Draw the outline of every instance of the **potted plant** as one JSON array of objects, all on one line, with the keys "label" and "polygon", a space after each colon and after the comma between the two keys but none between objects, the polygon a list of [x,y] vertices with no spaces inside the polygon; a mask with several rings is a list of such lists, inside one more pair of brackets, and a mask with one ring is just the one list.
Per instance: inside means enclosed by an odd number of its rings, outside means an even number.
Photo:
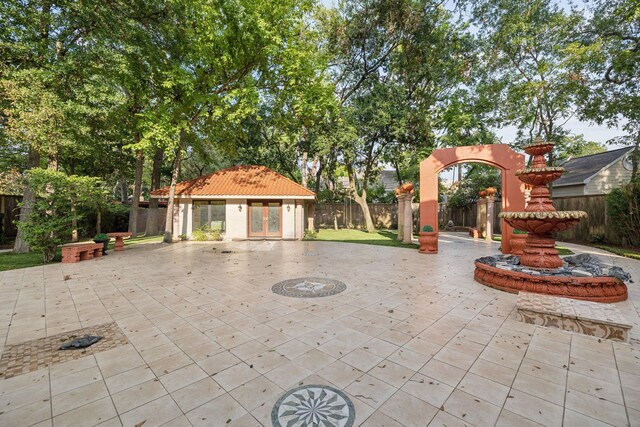
[{"label": "potted plant", "polygon": [[107,249],[110,238],[107,234],[103,233],[99,233],[94,236],[93,241],[96,243],[103,243],[103,255],[107,255]]},{"label": "potted plant", "polygon": [[526,244],[526,240],[528,233],[524,231],[516,229],[513,229],[510,242],[511,244],[511,254],[518,256],[523,256],[523,250]]},{"label": "potted plant", "polygon": [[437,253],[437,246],[438,238],[437,234],[430,225],[424,225],[419,233],[419,240],[420,246],[419,253],[428,253],[433,254]]}]

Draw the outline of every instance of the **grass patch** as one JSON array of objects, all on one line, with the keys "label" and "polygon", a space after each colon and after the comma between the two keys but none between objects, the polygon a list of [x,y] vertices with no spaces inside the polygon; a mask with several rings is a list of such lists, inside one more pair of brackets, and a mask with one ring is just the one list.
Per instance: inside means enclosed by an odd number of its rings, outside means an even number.
[{"label": "grass patch", "polygon": [[620,247],[605,245],[594,245],[595,247],[615,254],[634,259],[640,260],[640,251],[628,248]]},{"label": "grass patch", "polygon": [[[18,254],[11,252],[7,252],[3,253],[0,253],[0,271],[3,271],[30,267],[43,265],[43,258],[42,254],[33,252],[22,254]],[[140,237],[129,239],[125,239],[124,242],[125,246],[152,243],[161,243],[163,236],[158,236]],[[57,263],[61,261],[61,252],[59,249],[52,263]],[[114,240],[109,244],[108,248],[112,251],[114,244]]]},{"label": "grass patch", "polygon": [[309,237],[304,239],[306,240],[329,241],[364,244],[383,246],[397,247],[415,249],[420,247],[416,244],[405,244],[397,240],[397,232],[389,230],[380,230],[373,233],[369,233],[361,230],[347,229],[334,230],[330,229],[320,229],[313,238]]},{"label": "grass patch", "polygon": [[[4,253],[0,253],[0,271],[4,271],[43,265],[43,255],[40,253],[19,253],[8,252]],[[61,253],[59,249],[52,263],[57,263],[61,261]]]}]

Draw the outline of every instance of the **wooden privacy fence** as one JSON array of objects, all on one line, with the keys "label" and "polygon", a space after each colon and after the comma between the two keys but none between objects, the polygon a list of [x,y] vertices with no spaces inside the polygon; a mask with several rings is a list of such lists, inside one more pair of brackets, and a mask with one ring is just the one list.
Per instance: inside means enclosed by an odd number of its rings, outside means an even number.
[{"label": "wooden privacy fence", "polygon": [[575,211],[573,210],[585,211],[588,215],[587,219],[582,220],[578,225],[557,235],[558,240],[581,242],[590,242],[593,237],[597,235],[604,236],[605,240],[609,242],[618,244],[622,243],[620,237],[613,231],[609,225],[610,221],[606,204],[606,195],[593,195],[591,196],[577,196],[571,197],[553,198],[554,205],[557,210],[568,211]]},{"label": "wooden privacy fence", "polygon": [[[455,226],[472,227],[478,226],[477,221],[477,203],[473,203],[472,205],[465,207],[460,207],[452,208],[445,204],[439,204],[438,219],[440,223],[446,224],[449,220],[453,221]],[[496,200],[494,203],[492,229],[494,234],[501,233],[501,222],[497,215],[501,212],[502,205],[502,201]]]},{"label": "wooden privacy fence", "polygon": [[[314,222],[317,227],[324,228],[332,228],[336,223],[339,228],[346,228],[350,227],[359,228],[367,228],[362,210],[358,204],[352,201],[348,201],[344,203],[329,203],[317,204],[315,209]],[[370,203],[369,206],[373,222],[376,228],[385,229],[392,229],[397,228],[397,204]]]}]

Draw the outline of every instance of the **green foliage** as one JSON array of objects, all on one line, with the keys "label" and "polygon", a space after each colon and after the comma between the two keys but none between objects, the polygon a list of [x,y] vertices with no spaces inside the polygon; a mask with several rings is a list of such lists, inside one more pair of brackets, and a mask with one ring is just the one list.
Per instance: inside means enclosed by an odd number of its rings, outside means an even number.
[{"label": "green foliage", "polygon": [[501,184],[501,178],[499,170],[490,166],[481,164],[470,164],[466,174],[449,198],[448,202],[450,207],[465,207],[469,206],[479,198],[478,192],[489,187],[495,187],[498,191],[496,196],[500,194]]},{"label": "green foliage", "polygon": [[516,229],[514,229],[513,232],[513,234],[523,235],[527,235],[529,233],[527,232],[522,230]]},{"label": "green foliage", "polygon": [[423,232],[432,232],[434,231],[432,226],[428,225],[424,225],[421,230]]},{"label": "green foliage", "polygon": [[584,135],[580,134],[581,135],[566,135],[559,138],[556,142],[556,154],[558,162],[572,158],[580,157],[600,153],[606,151],[606,147],[604,145],[594,141],[589,141],[585,140]]},{"label": "green foliage", "polygon": [[212,229],[209,225],[205,225],[192,232],[191,239],[195,241],[222,241],[222,232],[220,228]]},{"label": "green foliage", "polygon": [[603,234],[592,234],[589,239],[591,243],[598,244],[604,243],[605,239],[605,235]]},{"label": "green foliage", "polygon": [[554,0],[534,0],[530,1],[508,0],[482,0],[472,3],[473,20],[480,28],[478,40],[483,58],[483,65],[479,70],[479,83],[476,88],[492,105],[491,121],[498,126],[511,125],[518,127],[518,145],[527,143],[540,134],[548,141],[556,140],[567,132],[563,127],[568,119],[575,114],[575,88],[580,83],[571,77],[572,71],[567,63],[566,48],[575,36],[582,17],[576,13],[566,13]]},{"label": "green foliage", "polygon": [[31,250],[42,253],[44,262],[51,262],[56,255],[56,247],[70,238],[72,230],[72,221],[80,219],[80,214],[77,208],[82,206],[95,208],[103,204],[106,194],[104,187],[99,179],[90,177],[68,176],[64,173],[46,169],[35,168],[28,171],[26,177],[30,187],[36,191],[36,199],[32,205],[32,213],[27,221],[18,222],[18,227],[24,234],[25,240],[29,243]]},{"label": "green foliage", "polygon": [[107,234],[103,233],[98,233],[100,234],[96,234],[93,238],[94,241],[110,241],[110,237]]},{"label": "green foliage", "polygon": [[606,201],[611,226],[624,241],[633,246],[640,246],[640,183],[633,181],[618,188],[613,189],[607,196]]},{"label": "green foliage", "polygon": [[304,234],[303,240],[314,240],[317,238],[318,234],[319,233],[315,230],[307,229]]}]

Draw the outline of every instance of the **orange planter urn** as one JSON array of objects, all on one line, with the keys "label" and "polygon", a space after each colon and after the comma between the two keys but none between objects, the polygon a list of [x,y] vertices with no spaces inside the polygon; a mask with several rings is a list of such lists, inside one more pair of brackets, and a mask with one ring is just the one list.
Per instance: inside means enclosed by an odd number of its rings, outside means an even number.
[{"label": "orange planter urn", "polygon": [[438,250],[437,251],[438,233],[435,231],[427,232],[419,231],[419,242],[420,246],[419,251],[420,253],[431,254],[436,254]]}]

